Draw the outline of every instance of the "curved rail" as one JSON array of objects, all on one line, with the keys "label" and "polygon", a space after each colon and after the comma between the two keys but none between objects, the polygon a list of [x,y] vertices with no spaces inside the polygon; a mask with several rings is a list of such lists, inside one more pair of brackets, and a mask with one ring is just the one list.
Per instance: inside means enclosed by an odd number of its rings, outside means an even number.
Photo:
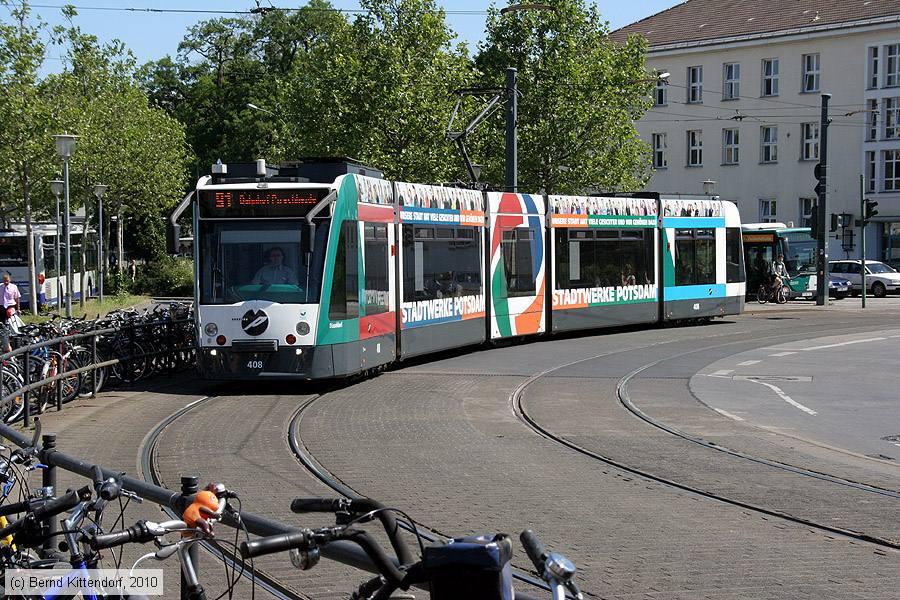
[{"label": "curved rail", "polygon": [[[900,550],[900,542],[866,533],[848,530],[722,495],[663,477],[596,452],[557,435],[542,425],[529,415],[522,404],[522,396],[525,389],[541,378],[553,372],[611,354],[605,353],[560,365],[531,376],[514,389],[509,396],[511,407],[517,418],[541,436],[578,453],[608,465],[670,487],[752,511],[854,539],[893,549]],[[698,438],[692,440],[691,436],[683,438],[708,448],[727,453],[736,457],[772,467],[787,470],[795,474],[846,486],[866,492],[900,499],[900,493],[876,487],[757,457],[712,444]],[[663,358],[643,366],[620,378],[617,384],[617,395],[624,394],[627,399],[627,383],[637,374],[662,362],[689,354],[716,348],[745,343],[746,339],[712,346],[689,352],[680,352],[677,356]],[[652,420],[644,419],[643,413],[629,411],[640,418],[672,435],[682,437],[677,430],[667,428]],[[782,334],[767,337],[768,342],[774,337],[786,337],[797,334]],[[630,402],[619,395],[619,399],[627,409]]]}]

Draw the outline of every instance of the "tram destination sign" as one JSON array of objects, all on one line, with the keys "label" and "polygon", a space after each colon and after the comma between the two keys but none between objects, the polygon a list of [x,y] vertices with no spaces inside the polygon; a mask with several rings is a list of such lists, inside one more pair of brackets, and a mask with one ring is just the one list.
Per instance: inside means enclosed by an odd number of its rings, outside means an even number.
[{"label": "tram destination sign", "polygon": [[236,218],[259,217],[303,217],[321,200],[330,192],[327,188],[296,188],[292,189],[253,189],[207,190],[200,191],[199,204],[201,218]]}]

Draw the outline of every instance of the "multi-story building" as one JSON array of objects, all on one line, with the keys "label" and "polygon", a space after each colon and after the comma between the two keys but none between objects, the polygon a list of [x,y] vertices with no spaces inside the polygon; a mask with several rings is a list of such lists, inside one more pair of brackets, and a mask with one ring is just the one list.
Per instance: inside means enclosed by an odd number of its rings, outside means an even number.
[{"label": "multi-story building", "polygon": [[844,226],[830,232],[831,219],[826,219],[830,258],[859,257],[860,175],[864,175],[867,197],[878,202],[879,213],[867,229],[867,258],[880,258],[900,264],[900,3],[895,0],[747,0],[739,4],[714,0],[689,0],[610,34],[614,41],[636,34],[648,39],[647,69],[669,73],[668,82],[660,82],[654,91],[654,105],[636,125],[641,136],[651,146],[654,171],[649,188],[666,192],[700,193],[703,181],[715,181],[715,193],[738,204],[744,222],[777,221],[808,227],[816,200],[814,166],[819,161],[821,94],[831,94],[828,139],[827,213],[851,215]]}]

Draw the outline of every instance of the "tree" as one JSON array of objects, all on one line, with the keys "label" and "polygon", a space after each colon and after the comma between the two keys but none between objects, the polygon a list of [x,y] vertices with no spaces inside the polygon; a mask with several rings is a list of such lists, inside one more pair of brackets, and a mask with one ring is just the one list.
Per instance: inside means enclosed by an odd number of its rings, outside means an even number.
[{"label": "tree", "polygon": [[[646,181],[649,171],[648,149],[638,136],[633,124],[650,106],[648,75],[644,70],[645,41],[635,36],[622,46],[615,45],[607,38],[608,28],[595,7],[582,0],[546,0],[556,11],[519,11],[502,16],[496,6],[489,9],[486,40],[480,44],[475,63],[483,86],[504,87],[506,67],[518,68],[519,189],[555,193],[576,193],[591,189],[630,190],[641,187]],[[504,181],[503,116],[498,114],[473,138],[474,154],[485,163],[484,178],[497,183]]]},{"label": "tree", "polygon": [[[70,162],[77,191],[73,196],[93,205],[92,185],[102,182],[109,186],[105,199],[118,223],[116,244],[120,270],[124,267],[125,223],[129,217],[143,223],[154,220],[158,222],[182,196],[189,155],[185,140],[184,127],[161,108],[149,105],[147,96],[135,80],[134,59],[119,42],[100,45],[94,36],[84,34],[74,25],[56,30],[57,40],[67,47],[66,66],[62,73],[48,76],[43,83],[44,93],[51,99],[59,122],[80,136],[77,151]],[[163,253],[163,246],[152,228],[134,228],[128,236],[148,251],[147,259]],[[110,231],[105,222],[104,231]]]},{"label": "tree", "polygon": [[50,136],[50,122],[45,103],[38,90],[38,73],[45,59],[45,47],[41,39],[43,24],[32,25],[29,21],[30,11],[27,3],[15,4],[2,0],[1,3],[9,8],[14,24],[0,24],[0,89],[4,90],[0,97],[0,155],[0,170],[11,183],[12,197],[22,201],[21,214],[16,201],[14,213],[23,215],[26,227],[30,309],[33,314],[37,314],[38,294],[32,216],[32,194],[36,181],[45,182],[48,178],[41,180],[40,175],[48,170],[53,156],[53,145]]}]

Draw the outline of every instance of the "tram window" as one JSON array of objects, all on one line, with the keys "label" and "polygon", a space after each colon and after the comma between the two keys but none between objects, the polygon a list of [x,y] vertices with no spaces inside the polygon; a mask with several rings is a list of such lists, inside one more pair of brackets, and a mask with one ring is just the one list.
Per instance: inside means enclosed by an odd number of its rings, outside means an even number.
[{"label": "tram window", "polygon": [[437,239],[454,239],[454,228],[442,227],[436,227],[434,230],[434,237]]},{"label": "tram window", "polygon": [[434,229],[429,227],[416,227],[415,232],[415,237],[418,239],[434,239]]},{"label": "tram window", "polygon": [[482,294],[482,266],[481,239],[475,232],[475,228],[467,227],[448,228],[454,232],[453,239],[423,239],[419,237],[419,232],[422,228],[411,225],[402,225],[403,258],[402,265],[403,302],[415,302],[443,298]]},{"label": "tram window", "polygon": [[330,320],[341,320],[357,318],[359,313],[358,280],[358,230],[356,221],[345,221],[340,232],[335,260],[330,303],[328,316]]},{"label": "tram window", "polygon": [[697,285],[715,283],[715,271],[716,259],[714,229],[676,229],[675,252],[675,285]]},{"label": "tram window", "polygon": [[726,283],[737,283],[746,281],[743,256],[741,231],[739,227],[730,227],[726,229]]},{"label": "tram window", "polygon": [[627,285],[650,285],[655,283],[655,262],[653,229],[597,229],[597,239],[586,238],[582,235],[592,230],[560,229],[555,231],[556,259],[555,269],[556,289],[571,289],[620,286]]},{"label": "tram window", "polygon": [[501,247],[506,283],[507,297],[533,296],[536,292],[535,279],[533,268],[532,248],[533,232],[531,228],[516,228],[502,232]]},{"label": "tram window", "polygon": [[389,275],[388,268],[389,262],[387,231],[387,226],[380,224],[366,224],[364,228],[365,276],[364,294],[365,314],[370,315],[383,313],[389,311]]}]

